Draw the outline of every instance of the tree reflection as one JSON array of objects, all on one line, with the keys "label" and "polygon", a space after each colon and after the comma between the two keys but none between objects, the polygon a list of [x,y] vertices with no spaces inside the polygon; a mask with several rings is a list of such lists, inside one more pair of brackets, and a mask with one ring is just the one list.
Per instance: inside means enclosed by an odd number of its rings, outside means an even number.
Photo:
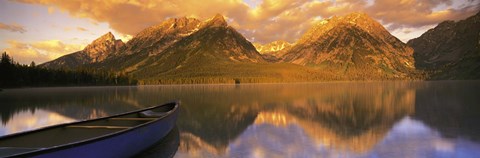
[{"label": "tree reflection", "polygon": [[2,124],[5,125],[16,115],[23,112],[27,112],[36,113],[37,110],[44,110],[58,113],[73,119],[78,120],[88,119],[101,117],[128,111],[140,108],[138,103],[132,100],[131,94],[136,92],[134,87],[80,87],[78,88],[42,88],[6,90],[0,93],[0,105],[1,107],[0,112]]},{"label": "tree reflection", "polygon": [[440,131],[444,136],[453,138],[460,137],[480,142],[480,126],[478,126],[480,119],[480,99],[478,93],[480,87],[480,83],[477,81],[466,81],[462,82],[446,81],[440,82],[430,82],[417,90],[416,108],[415,106],[416,113],[414,117],[422,121],[432,127]]},{"label": "tree reflection", "polygon": [[[35,89],[14,91],[6,90],[0,94],[1,115],[4,125],[21,111],[29,111],[36,114],[38,110],[48,110],[73,119],[84,119],[105,116],[175,100],[181,100],[180,115],[177,122],[180,141],[177,155],[188,157],[229,157],[282,156],[293,154],[308,156],[320,154],[319,156],[363,156],[375,153],[387,155],[395,150],[379,146],[384,145],[390,147],[397,142],[408,150],[409,143],[416,142],[425,135],[432,139],[423,144],[435,144],[439,147],[444,147],[455,143],[433,134],[438,131],[444,137],[479,140],[480,126],[476,125],[480,118],[480,102],[476,94],[480,86],[479,81],[450,82],[393,82],[346,82],[299,84],[253,84],[231,85],[193,85],[83,88]],[[410,137],[403,137],[409,128],[419,128],[421,134]],[[426,150],[435,150],[430,148],[420,148]]]},{"label": "tree reflection", "polygon": [[[215,94],[217,99],[207,99],[199,101],[191,101],[197,104],[205,106],[184,106],[188,119],[184,119],[180,124],[184,132],[188,133],[190,139],[182,139],[183,144],[203,144],[201,145],[185,145],[191,148],[181,148],[180,151],[187,150],[182,152],[199,151],[211,154],[226,153],[228,146],[242,141],[237,134],[243,135],[250,128],[255,128],[265,124],[276,127],[269,130],[285,130],[294,126],[301,128],[306,137],[320,145],[326,146],[340,150],[347,150],[361,153],[369,150],[382,139],[392,126],[403,117],[414,113],[415,89],[413,83],[404,82],[398,83],[388,83],[390,84],[368,83],[354,84],[340,83],[332,85],[325,84],[315,85],[268,85],[262,88],[240,87],[233,91],[217,92],[210,92],[206,89],[201,90],[210,95]],[[228,93],[241,93],[243,99],[237,102],[251,101],[251,103],[235,104],[236,100],[224,100],[220,98],[232,96]],[[217,150],[213,151],[209,150],[192,149],[196,147],[206,149],[207,146],[214,146]],[[263,138],[259,138],[247,144],[262,143]],[[279,137],[275,142],[284,143],[285,137]],[[235,128],[227,128],[229,126],[243,124]],[[181,100],[186,104],[191,102]],[[203,110],[206,105],[208,109]],[[216,141],[213,139],[222,139]],[[268,133],[275,133],[274,131]]]}]

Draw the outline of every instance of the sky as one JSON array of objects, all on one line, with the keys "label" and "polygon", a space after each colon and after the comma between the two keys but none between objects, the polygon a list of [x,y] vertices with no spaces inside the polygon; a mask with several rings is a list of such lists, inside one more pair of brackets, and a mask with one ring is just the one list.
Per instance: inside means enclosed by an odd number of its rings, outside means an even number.
[{"label": "sky", "polygon": [[446,20],[458,21],[473,15],[480,11],[480,1],[476,0],[242,0],[185,0],[181,1],[171,0],[0,0],[0,50],[5,51],[17,61],[23,64],[28,64],[33,61],[37,64],[52,60],[66,54],[81,50],[93,40],[108,32],[112,32],[116,37],[126,42],[143,29],[161,22],[169,18],[182,17],[193,17],[202,20],[208,19],[218,13],[224,15],[230,25],[236,29],[252,42],[264,44],[278,40],[283,40],[293,43],[308,29],[317,21],[334,16],[340,16],[355,12],[364,12],[378,21],[395,36],[404,42],[419,36],[439,23]]}]

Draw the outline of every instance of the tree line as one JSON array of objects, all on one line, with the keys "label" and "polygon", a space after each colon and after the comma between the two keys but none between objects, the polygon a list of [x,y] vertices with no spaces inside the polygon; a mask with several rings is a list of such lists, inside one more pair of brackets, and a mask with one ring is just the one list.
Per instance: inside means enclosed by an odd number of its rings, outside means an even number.
[{"label": "tree line", "polygon": [[1,55],[0,68],[0,88],[29,87],[58,86],[87,86],[110,85],[128,85],[137,84],[136,80],[128,76],[114,73],[106,71],[89,68],[80,68],[75,70],[53,69],[49,69],[38,66],[37,67],[33,61],[30,65],[20,64],[16,62],[5,52]]}]

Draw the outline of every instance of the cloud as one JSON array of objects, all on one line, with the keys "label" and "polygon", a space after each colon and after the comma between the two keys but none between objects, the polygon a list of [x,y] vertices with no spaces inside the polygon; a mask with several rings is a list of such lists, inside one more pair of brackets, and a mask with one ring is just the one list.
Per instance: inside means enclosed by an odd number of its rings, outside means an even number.
[{"label": "cloud", "polygon": [[419,27],[404,27],[396,29],[390,32],[393,35],[397,37],[402,41],[406,42],[411,39],[416,38],[423,33],[435,27],[437,25],[431,24],[433,25],[427,25]]},{"label": "cloud", "polygon": [[0,29],[1,29],[13,32],[25,33],[26,31],[23,26],[16,24],[11,24],[11,25],[3,23],[0,22]]},{"label": "cloud", "polygon": [[41,63],[55,59],[61,56],[81,50],[86,46],[82,45],[70,44],[65,44],[58,40],[52,40],[40,41],[29,43],[20,42],[15,40],[7,40],[8,48],[2,50],[13,56],[14,60],[22,64],[28,64],[33,61],[37,63]]},{"label": "cloud", "polygon": [[107,0],[92,0],[87,3],[82,0],[71,0],[67,1],[61,0],[19,0],[19,2],[45,5],[58,7],[59,10],[68,12],[72,16],[83,18],[90,18],[95,20],[98,22],[107,22],[114,29],[119,32],[126,34],[134,35],[143,29],[152,25],[160,23],[170,17],[190,16],[200,18],[206,18],[212,16],[218,12],[227,16],[230,14],[235,14],[238,12],[247,12],[248,6],[242,2],[234,0],[228,1],[219,0],[207,1],[208,2],[194,0],[176,1],[167,1],[131,0],[127,1]]},{"label": "cloud", "polygon": [[86,31],[88,30],[82,27],[77,27],[77,30],[80,31]]},{"label": "cloud", "polygon": [[[400,1],[396,0],[376,0],[372,6],[365,8],[365,12],[366,12],[371,16],[387,24],[391,24],[388,28],[389,30],[393,30],[405,27],[420,27],[439,23],[446,20],[459,20],[464,19],[480,11],[480,3],[476,2],[465,2],[464,7],[458,8],[452,8],[453,0],[404,0]],[[449,6],[442,10],[434,11],[437,7],[442,6]]]},{"label": "cloud", "polygon": [[293,42],[301,36],[317,19],[326,18],[336,15],[340,16],[353,12],[361,11],[382,22],[391,31],[397,31],[404,28],[418,28],[435,24],[445,20],[460,20],[472,15],[480,10],[480,3],[476,1],[462,0],[458,1],[448,0],[328,0],[321,1],[301,0],[265,0],[252,7],[240,0],[213,0],[209,1],[187,0],[182,1],[136,0],[121,1],[115,0],[93,0],[86,2],[79,0],[16,0],[19,2],[44,5],[50,7],[54,7],[60,11],[66,12],[75,17],[92,19],[96,22],[107,22],[111,28],[120,33],[130,35],[134,35],[145,28],[160,23],[168,18],[185,16],[206,19],[218,13],[225,15],[228,19],[229,23],[248,38],[261,43],[266,43],[275,40],[282,40]]},{"label": "cloud", "polygon": [[48,7],[48,13],[51,14],[55,13],[55,8],[53,7]]}]

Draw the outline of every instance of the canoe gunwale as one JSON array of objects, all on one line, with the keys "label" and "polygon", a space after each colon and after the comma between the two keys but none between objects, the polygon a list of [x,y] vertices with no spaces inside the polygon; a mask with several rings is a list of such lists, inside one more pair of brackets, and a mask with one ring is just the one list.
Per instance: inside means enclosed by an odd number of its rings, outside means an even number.
[{"label": "canoe gunwale", "polygon": [[39,148],[39,150],[35,150],[31,151],[12,155],[8,155],[7,157],[17,157],[32,156],[44,153],[48,153],[53,152],[64,149],[79,146],[93,142],[102,140],[117,136],[122,134],[142,127],[147,126],[163,119],[163,118],[171,116],[171,114],[178,110],[179,106],[179,101],[172,101],[163,104],[133,111],[118,114],[110,116],[92,119],[87,119],[74,122],[58,124],[56,125],[44,127],[38,129],[16,133],[4,136],[0,136],[0,141],[4,139],[10,139],[14,137],[18,137],[29,134],[50,129],[59,128],[65,128],[69,126],[89,122],[101,120],[105,120],[131,114],[138,113],[169,105],[174,104],[172,109],[168,111],[165,115],[137,125],[126,129],[124,129],[107,134],[87,139],[61,145],[50,147],[43,148]]}]

